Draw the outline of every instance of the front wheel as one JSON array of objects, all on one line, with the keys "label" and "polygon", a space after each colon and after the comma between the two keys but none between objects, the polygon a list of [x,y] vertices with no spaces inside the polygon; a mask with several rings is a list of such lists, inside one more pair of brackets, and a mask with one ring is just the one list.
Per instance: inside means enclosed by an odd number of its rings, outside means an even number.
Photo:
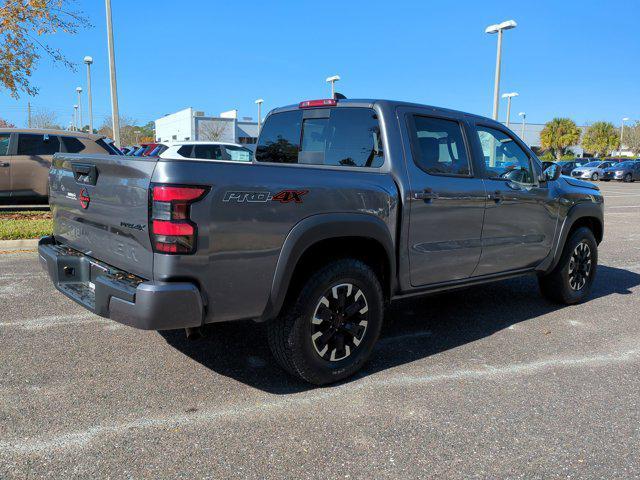
[{"label": "front wheel", "polygon": [[598,256],[597,245],[595,238],[591,230],[585,227],[581,227],[574,232],[566,243],[557,266],[549,273],[539,277],[539,283],[542,295],[553,302],[566,304],[575,304],[586,300],[591,291],[596,272]]},{"label": "front wheel", "polygon": [[594,172],[591,177],[592,182],[593,181],[597,181],[599,177],[597,172]]},{"label": "front wheel", "polygon": [[632,181],[632,175],[631,173],[627,173],[624,177],[624,182],[627,183],[633,182]]},{"label": "front wheel", "polygon": [[333,262],[315,272],[306,282],[296,298],[290,299],[280,316],[269,323],[268,328],[269,345],[276,360],[288,372],[310,383],[321,385],[338,381],[350,376],[360,369],[369,357],[378,338],[383,320],[383,295],[379,280],[373,271],[363,262],[353,259],[346,259]]}]

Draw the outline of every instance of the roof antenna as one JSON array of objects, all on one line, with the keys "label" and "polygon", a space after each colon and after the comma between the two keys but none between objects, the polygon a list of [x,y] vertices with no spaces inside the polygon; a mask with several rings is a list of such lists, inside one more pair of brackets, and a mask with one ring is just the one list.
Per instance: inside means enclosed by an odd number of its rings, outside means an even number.
[{"label": "roof antenna", "polygon": [[344,95],[338,92],[335,92],[334,95],[334,100],[341,100],[346,99],[348,98]]}]

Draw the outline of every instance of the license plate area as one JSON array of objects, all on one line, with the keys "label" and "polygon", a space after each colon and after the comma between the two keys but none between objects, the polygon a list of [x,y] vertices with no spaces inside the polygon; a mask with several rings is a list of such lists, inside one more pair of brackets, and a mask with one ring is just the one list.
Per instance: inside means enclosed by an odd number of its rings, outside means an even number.
[{"label": "license plate area", "polygon": [[[57,271],[56,285],[59,290],[72,299],[98,314],[103,314],[111,295],[115,295],[129,301],[133,301],[135,297],[135,289],[144,279],[115,268],[63,245],[51,245],[55,252],[55,263]],[[100,287],[98,292],[96,286]]]}]

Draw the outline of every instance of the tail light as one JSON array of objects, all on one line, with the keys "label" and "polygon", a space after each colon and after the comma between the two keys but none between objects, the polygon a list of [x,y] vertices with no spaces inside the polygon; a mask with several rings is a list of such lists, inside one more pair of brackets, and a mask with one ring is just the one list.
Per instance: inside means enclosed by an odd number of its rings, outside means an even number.
[{"label": "tail light", "polygon": [[208,191],[208,187],[192,186],[179,186],[152,184],[151,189],[151,226],[150,231],[153,250],[158,253],[175,254],[190,254],[195,252],[196,248],[197,226],[190,218],[190,205],[202,199]]}]

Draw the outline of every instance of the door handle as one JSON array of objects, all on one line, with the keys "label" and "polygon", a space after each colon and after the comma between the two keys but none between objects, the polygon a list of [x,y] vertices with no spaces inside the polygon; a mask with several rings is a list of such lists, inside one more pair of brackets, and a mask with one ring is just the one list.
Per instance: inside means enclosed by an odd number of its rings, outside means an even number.
[{"label": "door handle", "polygon": [[425,190],[413,192],[413,199],[418,200],[430,201],[437,198],[439,196],[430,189],[423,189]]},{"label": "door handle", "polygon": [[10,167],[10,163],[8,162],[0,162],[0,168],[3,168]]},{"label": "door handle", "polygon": [[488,195],[489,200],[493,200],[496,204],[501,203],[504,199],[502,192],[498,191],[493,192],[493,193]]}]

